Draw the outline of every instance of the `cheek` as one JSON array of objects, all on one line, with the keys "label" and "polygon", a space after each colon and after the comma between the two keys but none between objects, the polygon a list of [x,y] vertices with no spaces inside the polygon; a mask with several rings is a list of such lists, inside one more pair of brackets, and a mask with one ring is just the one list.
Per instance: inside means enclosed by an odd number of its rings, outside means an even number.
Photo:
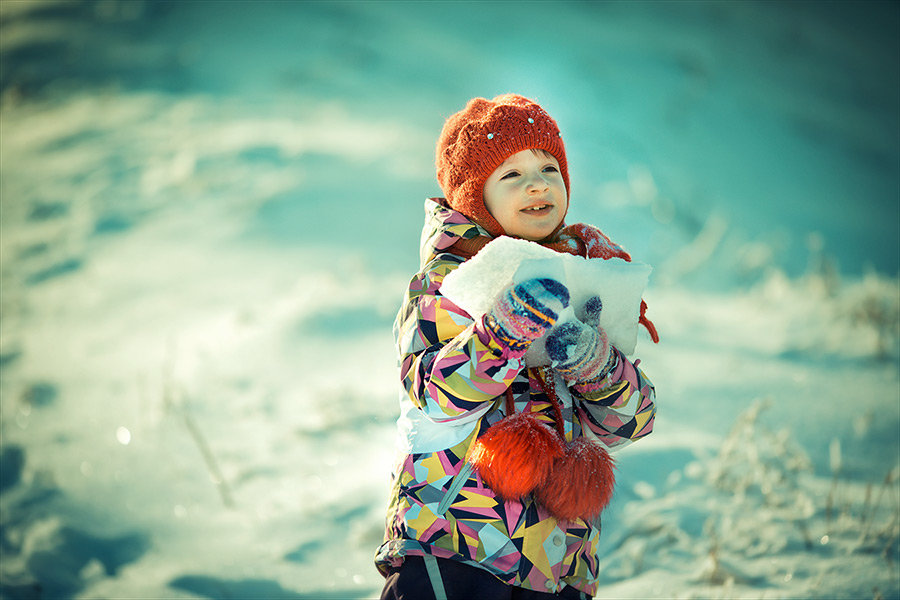
[{"label": "cheek", "polygon": [[485,207],[490,214],[496,218],[495,210],[496,204],[496,197],[492,190],[485,189],[483,196],[483,202]]},{"label": "cheek", "polygon": [[507,206],[511,204],[509,198],[511,193],[507,186],[497,185],[490,188],[486,188],[483,197],[485,206],[488,211],[493,217],[497,218],[498,214],[502,214]]}]

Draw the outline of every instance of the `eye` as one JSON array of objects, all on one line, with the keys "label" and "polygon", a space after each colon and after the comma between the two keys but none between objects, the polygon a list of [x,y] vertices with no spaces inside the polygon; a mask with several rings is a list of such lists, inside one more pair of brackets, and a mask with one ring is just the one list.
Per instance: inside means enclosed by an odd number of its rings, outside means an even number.
[{"label": "eye", "polygon": [[545,172],[558,172],[557,166],[549,165],[542,170]]},{"label": "eye", "polygon": [[513,178],[519,176],[519,175],[518,171],[509,171],[511,172],[507,173],[500,178],[500,180],[504,180]]}]

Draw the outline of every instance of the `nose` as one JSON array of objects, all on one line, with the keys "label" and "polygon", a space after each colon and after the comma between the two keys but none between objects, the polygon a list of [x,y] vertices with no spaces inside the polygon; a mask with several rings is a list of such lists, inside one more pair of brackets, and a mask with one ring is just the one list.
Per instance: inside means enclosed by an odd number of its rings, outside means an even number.
[{"label": "nose", "polygon": [[539,173],[532,175],[528,182],[526,190],[530,193],[538,193],[547,191],[549,188],[549,184],[545,178]]}]

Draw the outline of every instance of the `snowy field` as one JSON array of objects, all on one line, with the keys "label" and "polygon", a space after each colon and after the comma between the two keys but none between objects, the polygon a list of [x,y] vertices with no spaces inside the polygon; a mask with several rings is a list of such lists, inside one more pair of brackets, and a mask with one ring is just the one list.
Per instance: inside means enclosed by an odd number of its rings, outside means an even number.
[{"label": "snowy field", "polygon": [[654,269],[646,297],[663,342],[655,346],[642,333],[635,352],[657,387],[659,411],[653,435],[619,453],[618,489],[604,520],[601,598],[900,598],[900,7],[892,3],[496,3],[1,1],[0,22],[0,599],[124,598],[351,599],[376,598],[382,582],[371,561],[380,539],[393,451],[397,377],[390,327],[406,283],[416,267],[423,198],[440,194],[433,175],[433,146],[444,119],[472,97],[514,91],[536,98],[558,119],[567,143],[573,194],[569,221],[593,222]]}]

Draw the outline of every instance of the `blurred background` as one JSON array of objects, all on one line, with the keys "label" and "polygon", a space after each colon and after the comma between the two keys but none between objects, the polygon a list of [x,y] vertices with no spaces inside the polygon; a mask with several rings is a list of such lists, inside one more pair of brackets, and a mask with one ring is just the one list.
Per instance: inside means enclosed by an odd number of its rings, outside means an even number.
[{"label": "blurred background", "polygon": [[[621,597],[785,595],[829,597],[826,590],[898,595],[897,546],[900,374],[900,5],[895,2],[332,2],[4,0],[0,5],[0,270],[0,596],[7,598],[142,597],[362,598],[375,596],[381,580],[370,561],[380,541],[392,456],[396,377],[390,328],[407,280],[416,271],[424,198],[440,195],[433,169],[434,145],[444,120],[473,97],[515,92],[537,99],[559,123],[566,143],[572,183],[570,221],[592,222],[654,269],[647,298],[664,343],[637,349],[660,393],[657,441],[622,458],[619,501],[610,511],[603,585]],[[778,476],[791,481],[787,516],[775,510],[761,483],[757,504],[688,510],[689,499],[722,489],[721,469],[741,462],[719,448],[748,407],[772,406],[767,423],[803,448],[772,455],[806,457]],[[738,544],[708,566],[717,517],[768,514],[765,550],[783,560],[763,569]],[[629,509],[650,505],[668,514],[658,546],[630,547]],[[839,511],[846,529],[885,532],[877,540],[835,549]],[[831,498],[828,505],[797,500],[797,493]],[[637,552],[656,574],[625,559]],[[787,527],[801,541],[780,545]]]}]

